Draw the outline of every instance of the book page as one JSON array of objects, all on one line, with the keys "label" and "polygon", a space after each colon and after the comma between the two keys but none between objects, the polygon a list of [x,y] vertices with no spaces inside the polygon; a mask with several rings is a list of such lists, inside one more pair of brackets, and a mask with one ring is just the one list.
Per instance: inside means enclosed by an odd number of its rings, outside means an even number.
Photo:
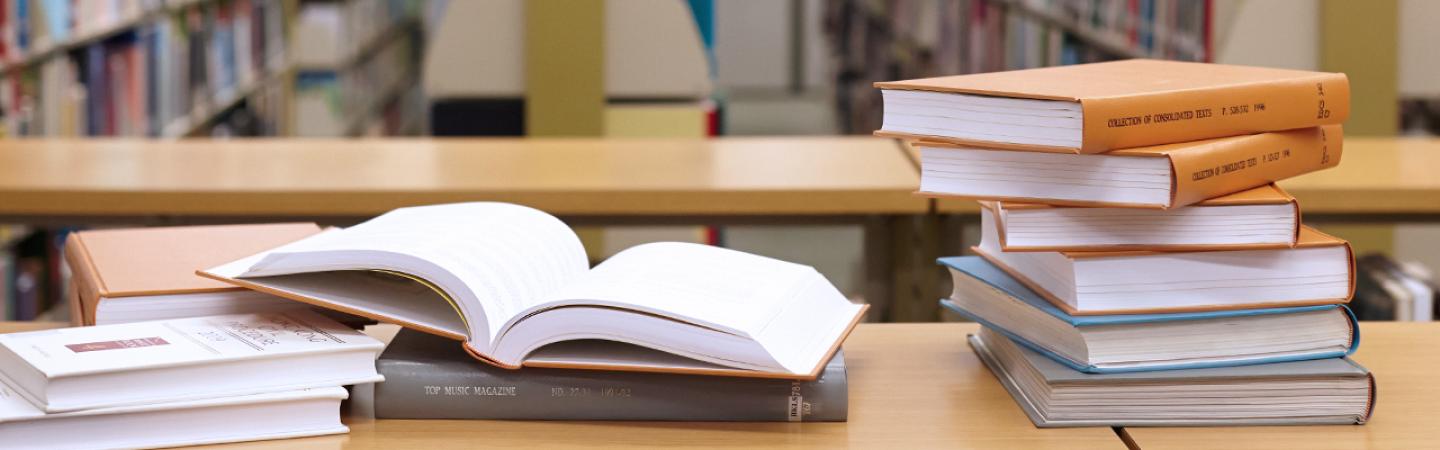
[{"label": "book page", "polygon": [[734,334],[752,337],[763,329],[806,285],[815,272],[811,267],[717,247],[695,244],[666,242],[641,245],[622,251],[596,267],[582,279],[551,296],[555,301],[616,306],[635,309],[678,319]]},{"label": "book page", "polygon": [[579,239],[563,222],[539,210],[513,204],[480,202],[401,208],[345,230],[324,233],[274,250],[242,273],[241,278],[339,270],[378,269],[406,273],[425,279],[452,296],[469,319],[471,341],[488,342],[500,325],[528,306],[570,284],[588,270],[588,261]]}]

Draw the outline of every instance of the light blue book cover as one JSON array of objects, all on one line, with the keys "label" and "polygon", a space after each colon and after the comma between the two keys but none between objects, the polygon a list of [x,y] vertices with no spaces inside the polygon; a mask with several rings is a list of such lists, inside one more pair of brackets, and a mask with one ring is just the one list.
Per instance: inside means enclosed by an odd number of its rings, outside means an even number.
[{"label": "light blue book cover", "polygon": [[1306,355],[1259,358],[1235,361],[1183,363],[1135,368],[1101,368],[1068,359],[1019,335],[969,311],[947,299],[939,300],[942,306],[993,329],[1026,347],[1079,371],[1090,373],[1107,373],[1223,367],[1339,357],[1353,353],[1360,344],[1360,330],[1353,312],[1343,305],[1327,305],[1157,314],[1121,314],[1076,316],[1068,314],[1002,270],[978,256],[938,258],[938,264],[964,273],[991,286],[1015,299],[1078,328],[1090,326],[1136,324],[1295,313],[1341,308],[1351,323],[1353,334],[1351,346],[1344,352],[1324,352]]}]

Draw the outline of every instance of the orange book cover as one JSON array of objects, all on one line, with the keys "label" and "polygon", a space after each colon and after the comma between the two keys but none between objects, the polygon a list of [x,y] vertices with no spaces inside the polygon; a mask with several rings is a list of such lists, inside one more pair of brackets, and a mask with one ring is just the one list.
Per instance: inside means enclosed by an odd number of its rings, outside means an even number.
[{"label": "orange book cover", "polygon": [[1074,153],[1099,153],[1113,150],[1343,123],[1349,115],[1350,91],[1346,74],[1217,64],[1137,59],[1131,60],[876,83],[878,89],[925,91],[1080,103],[1082,114],[1082,145],[1075,147],[1011,144],[882,131],[877,135],[906,138],[920,138],[1011,149]]},{"label": "orange book cover", "polygon": [[[1186,307],[1162,309],[1089,311],[1080,311],[1069,305],[1026,275],[1010,266],[977,246],[971,248],[975,253],[1001,269],[1061,309],[1073,315],[1138,314],[1205,311],[1337,304],[1347,304],[1353,296],[1355,288],[1355,260],[1352,248],[1348,242],[1303,225],[1294,248],[1303,248],[1341,246],[1345,248],[1349,264],[1349,284],[1348,293],[1342,299],[1317,299],[1300,301],[1268,302],[1217,307]],[[1059,252],[1068,259],[1141,257],[1163,253],[1152,251],[1136,251],[1090,252]]]},{"label": "orange book cover", "polygon": [[[1107,206],[1149,208],[1170,208],[1190,205],[1210,199],[1236,193],[1307,173],[1334,167],[1339,164],[1343,146],[1343,130],[1338,124],[1319,127],[1212,139],[1208,140],[1118,150],[1100,155],[1073,155],[1078,158],[1121,156],[1168,158],[1171,169],[1171,194],[1168,204],[1120,204],[1100,202],[1045,200],[1049,204],[1069,206]],[[970,146],[945,142],[920,141],[915,144],[924,147],[976,149]],[[924,196],[968,198],[951,194],[921,191]],[[991,198],[995,200],[1027,202],[1039,200],[1023,198]],[[994,149],[980,149],[988,151],[1010,151]]]},{"label": "orange book cover", "polygon": [[[1260,245],[1248,244],[1226,245],[1179,245],[1109,246],[1088,248],[1084,251],[1104,251],[1127,250],[1173,251],[1178,250],[1193,251],[1256,249],[1293,247],[1300,233],[1301,214],[1298,202],[1295,198],[1274,183],[1232,194],[1205,200],[1189,206],[1196,208],[1206,207],[1210,208],[1232,206],[1257,205],[1289,205],[1294,210],[1295,220],[1291,243],[1287,245]],[[1036,203],[981,200],[979,204],[993,214],[1001,248],[1006,251],[1063,251],[1072,249],[1049,247],[1014,247],[1007,241],[1007,212],[1011,211],[1066,208],[1071,207]]]},{"label": "orange book cover", "polygon": [[301,239],[319,233],[322,229],[314,223],[283,223],[275,224],[165,227],[79,231],[69,234],[64,251],[66,262],[72,270],[74,293],[70,299],[72,322],[77,325],[94,325],[97,304],[109,298],[213,292],[242,289],[231,285],[194,275],[196,270],[213,266]]}]

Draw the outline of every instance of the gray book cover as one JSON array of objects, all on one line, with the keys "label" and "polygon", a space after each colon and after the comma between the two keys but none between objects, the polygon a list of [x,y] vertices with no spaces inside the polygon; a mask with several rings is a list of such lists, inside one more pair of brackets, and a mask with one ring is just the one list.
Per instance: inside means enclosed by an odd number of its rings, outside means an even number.
[{"label": "gray book cover", "polygon": [[[846,421],[848,409],[848,390],[843,351],[837,353],[816,380],[810,381],[654,373],[532,368],[510,370],[487,365],[472,358],[454,341],[407,329],[401,330],[376,363],[386,382],[376,384],[374,400],[376,418],[390,419],[622,420],[633,421]],[[579,341],[552,345],[609,345],[617,352],[646,353],[644,357],[661,359],[675,356],[634,346],[596,341]]]},{"label": "gray book cover", "polygon": [[970,335],[967,340],[977,356],[992,372],[1037,427],[1120,426],[1173,426],[1363,424],[1374,407],[1375,391],[1374,381],[1368,370],[1348,358],[1337,358],[1218,368],[1101,374],[1084,373],[1065,366],[1022,346],[1016,345],[1028,365],[1035,368],[1049,386],[1071,385],[1076,386],[1131,384],[1138,385],[1199,383],[1204,381],[1247,379],[1286,379],[1297,380],[1353,377],[1370,379],[1370,406],[1363,417],[1316,416],[1312,417],[1233,419],[1185,419],[1130,421],[1102,420],[1053,420],[1041,415],[1034,400],[1020,387],[1014,376],[1005,369],[987,343],[990,339],[1008,339],[998,333],[982,331],[980,335]]}]

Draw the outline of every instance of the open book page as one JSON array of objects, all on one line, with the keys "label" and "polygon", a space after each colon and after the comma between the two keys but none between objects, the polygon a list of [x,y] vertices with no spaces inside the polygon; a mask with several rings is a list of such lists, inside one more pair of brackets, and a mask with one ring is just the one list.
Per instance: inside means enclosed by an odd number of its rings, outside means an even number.
[{"label": "open book page", "polygon": [[[619,340],[696,357],[708,354],[718,358],[701,358],[715,362],[729,358],[733,367],[783,366],[787,370],[822,359],[860,311],[860,307],[852,304],[811,267],[711,246],[683,243],[655,243],[633,247],[613,256],[576,282],[553,294],[550,301],[531,307],[534,316],[511,322],[550,321],[564,316],[569,323],[552,325],[555,333],[563,333],[569,338],[595,338]],[[660,316],[646,322],[595,312],[589,317],[609,317],[609,322],[626,321],[627,327],[609,327],[589,321],[568,306],[603,306],[637,312],[634,317]],[[531,340],[536,332],[528,324],[520,335],[501,334],[496,344],[514,348],[507,339]],[[764,354],[746,356],[746,348],[757,349]],[[791,329],[802,336],[775,332],[781,329]],[[676,321],[692,324],[676,330]],[[591,337],[583,331],[594,329]]]},{"label": "open book page", "polygon": [[[272,250],[237,275],[260,284],[275,276],[328,271],[359,270],[383,270],[412,275],[432,284],[452,298],[468,320],[470,340],[486,347],[500,325],[539,299],[550,297],[558,288],[572,283],[588,270],[588,261],[579,239],[563,222],[541,211],[518,205],[484,202],[401,208],[345,230],[328,232]],[[384,294],[369,296],[373,301],[397,303],[389,307],[409,309],[419,301],[446,302],[442,295],[423,300],[412,294],[387,299]],[[439,310],[437,305],[413,306],[415,312]]]}]

